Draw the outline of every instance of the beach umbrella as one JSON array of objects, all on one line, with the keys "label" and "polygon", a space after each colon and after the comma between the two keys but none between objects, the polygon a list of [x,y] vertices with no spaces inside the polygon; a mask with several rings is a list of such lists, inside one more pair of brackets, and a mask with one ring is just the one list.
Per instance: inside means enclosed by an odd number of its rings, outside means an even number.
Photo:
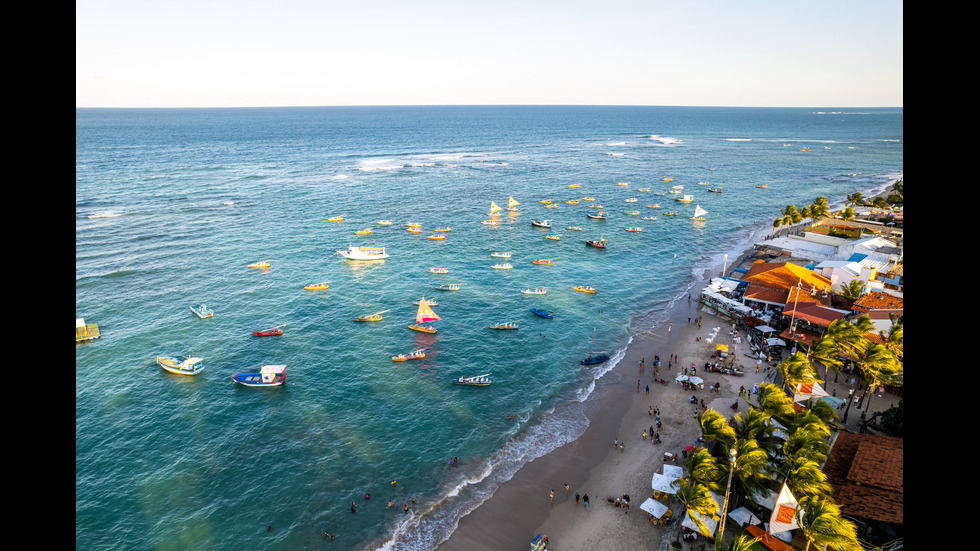
[{"label": "beach umbrella", "polygon": [[673,483],[677,479],[673,477],[669,477],[659,473],[655,473],[652,478],[652,489],[659,491],[663,493],[672,494],[676,494],[676,488]]},{"label": "beach umbrella", "polygon": [[683,475],[683,470],[681,466],[665,464],[663,467],[663,475],[672,478],[681,478]]},{"label": "beach umbrella", "polygon": [[648,498],[640,505],[640,509],[644,510],[656,518],[660,518],[668,509],[667,506],[652,498]]},{"label": "beach umbrella", "polygon": [[681,382],[682,381],[686,381],[688,380],[688,376],[684,375],[680,374],[682,375],[678,375],[675,379],[675,381]]},{"label": "beach umbrella", "polygon": [[728,513],[728,516],[740,525],[744,526],[748,523],[753,525],[760,524],[761,520],[759,519],[746,508],[743,506]]},{"label": "beach umbrella", "polygon": [[716,350],[720,351],[724,351],[727,352],[728,350],[728,346],[723,344],[719,344],[717,345],[716,346]]},{"label": "beach umbrella", "polygon": [[703,379],[699,377],[693,376],[688,378],[688,381],[694,384],[699,384],[703,383]]}]

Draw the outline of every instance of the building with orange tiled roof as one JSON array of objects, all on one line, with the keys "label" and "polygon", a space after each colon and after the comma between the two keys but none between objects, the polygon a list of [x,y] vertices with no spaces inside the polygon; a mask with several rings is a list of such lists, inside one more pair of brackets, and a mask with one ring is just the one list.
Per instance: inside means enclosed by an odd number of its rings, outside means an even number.
[{"label": "building with orange tiled roof", "polygon": [[904,538],[904,440],[900,438],[842,431],[837,436],[823,470],[832,488],[834,501],[841,509],[841,513],[857,525],[859,539],[878,548]]},{"label": "building with orange tiled roof", "polygon": [[831,291],[831,280],[802,266],[787,262],[777,262],[769,263],[758,261],[750,266],[742,279],[747,285],[743,298],[744,302],[752,301],[781,307],[793,300],[815,302],[825,302],[829,306],[829,295]]}]

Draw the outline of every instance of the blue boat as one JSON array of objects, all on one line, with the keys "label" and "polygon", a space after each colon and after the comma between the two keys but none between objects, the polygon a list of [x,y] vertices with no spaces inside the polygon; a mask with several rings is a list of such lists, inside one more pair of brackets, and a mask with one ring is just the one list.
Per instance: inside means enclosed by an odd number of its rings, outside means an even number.
[{"label": "blue boat", "polygon": [[536,308],[531,308],[530,311],[535,314],[539,316],[548,319],[553,319],[553,315],[550,311],[543,310]]},{"label": "blue boat", "polygon": [[247,386],[255,387],[272,386],[279,386],[283,384],[286,376],[285,369],[286,365],[262,365],[259,373],[237,373],[232,375],[231,378],[234,382]]},{"label": "blue boat", "polygon": [[604,354],[594,356],[590,355],[588,358],[584,359],[580,362],[583,365],[592,365],[599,364],[605,362],[609,360],[609,356]]}]

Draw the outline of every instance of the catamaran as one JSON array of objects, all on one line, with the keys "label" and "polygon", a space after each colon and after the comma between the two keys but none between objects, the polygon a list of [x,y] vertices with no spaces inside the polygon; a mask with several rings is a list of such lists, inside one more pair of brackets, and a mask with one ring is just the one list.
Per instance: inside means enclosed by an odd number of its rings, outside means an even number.
[{"label": "catamaran", "polygon": [[365,261],[376,260],[382,260],[388,258],[389,256],[386,252],[384,247],[356,247],[349,244],[349,249],[345,251],[343,250],[337,250],[337,253],[349,260],[361,260]]},{"label": "catamaran", "polygon": [[411,329],[422,332],[429,333],[435,333],[438,331],[428,323],[432,321],[442,320],[429,306],[423,296],[419,302],[419,306],[416,317],[416,323],[408,326]]}]

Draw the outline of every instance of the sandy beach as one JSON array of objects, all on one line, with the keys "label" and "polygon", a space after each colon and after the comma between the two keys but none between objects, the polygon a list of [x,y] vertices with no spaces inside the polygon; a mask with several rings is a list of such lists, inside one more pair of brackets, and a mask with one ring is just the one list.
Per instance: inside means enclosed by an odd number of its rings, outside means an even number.
[{"label": "sandy beach", "polygon": [[[450,538],[437,548],[442,551],[473,550],[526,549],[534,535],[544,532],[549,538],[549,549],[561,550],[626,549],[667,549],[678,537],[684,509],[678,501],[663,500],[673,511],[673,522],[668,526],[655,526],[638,506],[652,494],[651,478],[665,463],[665,453],[677,454],[676,464],[687,472],[682,450],[695,443],[701,432],[696,417],[702,399],[707,407],[730,417],[741,386],[751,389],[757,383],[772,382],[778,371],[777,364],[762,364],[758,372],[746,338],[735,348],[736,364],[746,366],[743,377],[701,371],[719,343],[734,347],[730,320],[704,312],[696,299],[701,287],[694,288],[690,301],[680,301],[670,314],[670,323],[636,335],[619,364],[599,380],[587,414],[591,423],[583,436],[526,465],[496,491],[492,498],[463,518]],[[693,364],[698,367],[697,375],[704,379],[704,390],[686,391],[673,379]],[[870,411],[882,411],[898,400],[896,396],[873,397]],[[627,513],[607,501],[628,493],[632,505]],[[841,396],[847,395],[847,382],[835,383],[833,373],[825,387]],[[656,445],[642,435],[653,425],[662,442]],[[861,414],[852,409],[846,427],[855,430]],[[650,408],[659,409],[662,428],[657,429]],[[590,508],[575,500],[575,494],[590,496]],[[652,366],[655,355],[661,358],[659,372]],[[717,326],[718,332],[712,343],[705,340]],[[668,357],[677,356],[672,368],[668,368]],[[708,388],[720,381],[720,393]],[[690,403],[691,394],[697,395],[698,405]],[[719,274],[722,265],[707,274]],[[614,448],[614,441],[623,444],[623,449]],[[743,400],[739,412],[747,409]],[[700,315],[701,326],[694,322]]]}]

